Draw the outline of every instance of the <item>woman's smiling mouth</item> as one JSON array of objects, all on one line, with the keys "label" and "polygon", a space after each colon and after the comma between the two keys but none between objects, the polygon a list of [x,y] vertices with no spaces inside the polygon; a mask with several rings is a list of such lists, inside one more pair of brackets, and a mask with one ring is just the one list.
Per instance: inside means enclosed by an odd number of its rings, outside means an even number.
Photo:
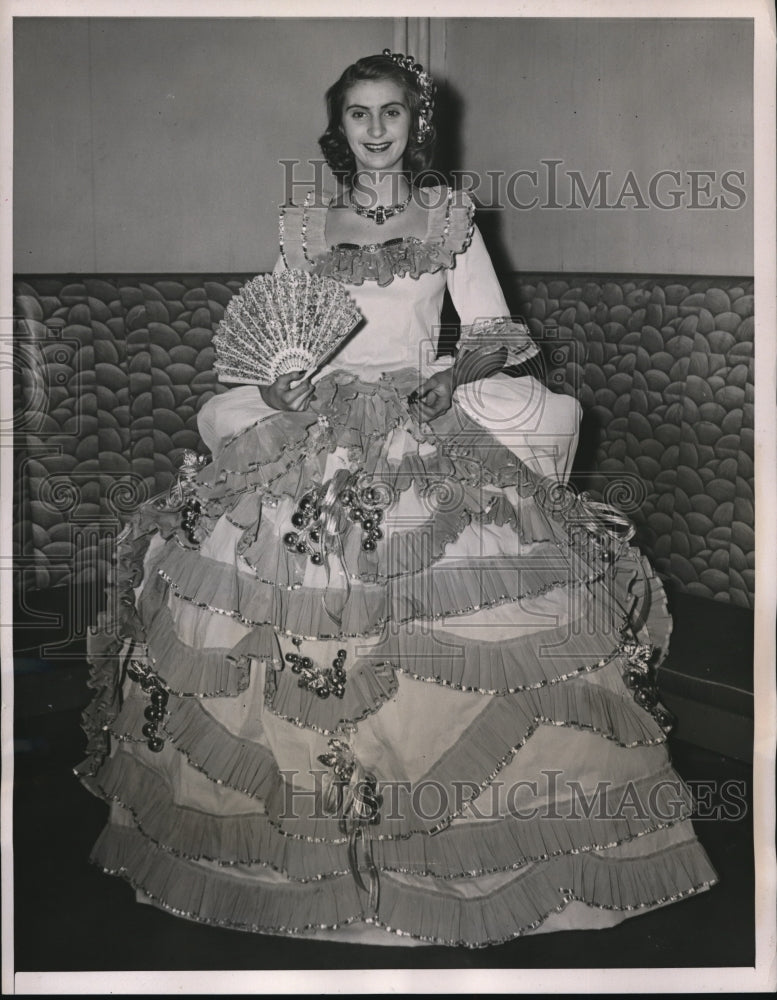
[{"label": "woman's smiling mouth", "polygon": [[378,143],[380,144],[363,143],[363,146],[370,152],[374,153],[378,153],[382,152],[386,150],[391,146],[391,142]]}]

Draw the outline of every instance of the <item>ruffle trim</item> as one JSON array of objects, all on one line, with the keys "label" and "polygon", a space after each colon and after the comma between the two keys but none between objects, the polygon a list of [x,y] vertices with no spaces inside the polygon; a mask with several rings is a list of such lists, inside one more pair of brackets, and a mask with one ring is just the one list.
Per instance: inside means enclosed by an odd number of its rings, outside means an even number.
[{"label": "ruffle trim", "polygon": [[410,277],[416,280],[425,274],[433,274],[443,269],[450,269],[455,266],[455,255],[464,252],[471,240],[471,230],[461,233],[463,225],[456,223],[458,245],[449,245],[421,240],[415,237],[405,237],[379,244],[359,246],[338,245],[329,249],[325,256],[316,260],[314,269],[317,274],[337,280],[347,285],[361,286],[365,281],[373,281],[382,287],[389,285],[396,278]]},{"label": "ruffle trim", "polygon": [[[520,459],[455,404],[431,425],[418,426],[411,418],[406,397],[418,386],[418,372],[410,368],[384,374],[378,382],[363,382],[351,373],[335,371],[318,382],[314,407],[298,413],[279,412],[245,428],[224,444],[215,461],[199,478],[214,499],[258,487],[274,496],[299,496],[301,478],[306,489],[320,480],[326,453],[340,446],[349,449],[363,476],[375,478],[394,494],[403,492],[421,478],[422,484],[433,488],[442,479],[454,477],[472,485],[520,486],[528,493],[536,492],[539,478],[527,469]],[[386,443],[392,431],[404,424],[410,437],[430,450],[422,457],[417,450],[407,450],[397,462],[386,457]]]},{"label": "ruffle trim", "polygon": [[[456,802],[456,789],[466,784],[483,792],[513,759],[541,725],[567,727],[588,732],[611,741],[622,747],[649,746],[664,742],[666,736],[649,714],[607,687],[589,683],[582,676],[560,684],[491,699],[486,707],[424,776],[425,780],[437,782],[445,790],[446,802]],[[452,810],[438,822],[415,816],[416,828],[408,830],[407,825],[387,815],[378,827],[378,835],[402,836],[409,832],[437,832],[464,810]],[[411,793],[398,788],[397,811],[401,816],[411,816],[413,812]],[[614,662],[601,673],[615,668],[619,679],[619,664]]]},{"label": "ruffle trim", "polygon": [[466,564],[440,562],[404,581],[403,587],[353,581],[348,591],[331,587],[325,590],[300,585],[283,589],[196,553],[173,546],[156,571],[177,597],[215,613],[228,615],[248,626],[270,625],[280,633],[311,639],[378,635],[389,621],[399,625],[415,620],[464,615],[482,609],[515,602],[565,587],[572,589],[604,578],[604,570],[589,569],[587,577],[572,581],[570,568],[562,566],[557,547],[547,553],[547,565],[540,565],[540,554],[534,553],[533,565],[494,565],[494,558],[472,559]]},{"label": "ruffle trim", "polygon": [[[347,666],[347,682],[344,699],[322,699],[299,685],[296,676],[284,663],[275,632],[271,626],[258,626],[231,649],[200,651],[183,644],[175,635],[175,623],[164,600],[151,620],[148,649],[156,672],[172,693],[209,697],[224,677],[229,678],[235,695],[249,684],[250,658],[266,664],[265,705],[275,714],[298,726],[329,735],[374,713],[397,692],[396,670],[414,678],[484,695],[506,695],[554,684],[597,671],[619,656],[628,616],[606,629],[598,618],[596,602],[581,588],[578,599],[587,603],[580,617],[558,627],[498,641],[468,639],[445,630],[442,624],[429,631],[413,622],[398,629],[387,629],[384,637]],[[622,581],[617,596],[622,607],[645,606],[641,588],[659,586],[653,576],[647,581],[635,569],[629,581]],[[656,600],[644,635],[658,648],[665,649],[669,618]],[[333,651],[309,650],[319,667],[326,667]],[[135,740],[133,724],[115,731],[118,738]],[[143,598],[150,601],[152,586],[166,590],[160,581],[148,588]]]},{"label": "ruffle trim", "polygon": [[298,685],[297,678],[287,666],[281,671],[266,670],[265,706],[275,715],[302,728],[308,728],[327,736],[347,728],[378,711],[382,705],[397,693],[398,683],[395,671],[389,666],[381,664],[373,665],[360,659],[347,669],[347,682],[342,700],[335,698],[322,699],[309,690]]},{"label": "ruffle trim", "polygon": [[75,772],[80,775],[94,773],[109,752],[110,748],[107,726],[115,721],[121,710],[120,684],[123,642],[109,632],[104,618],[100,615],[98,630],[88,637],[88,660],[90,664],[87,685],[93,694],[81,717],[81,727],[87,738],[86,748],[87,756]]},{"label": "ruffle trim", "polygon": [[[606,850],[691,818],[692,802],[687,788],[668,765],[662,771],[618,787],[607,785],[607,794],[596,800],[600,815],[585,816],[579,809],[571,816],[518,817],[507,815],[491,820],[455,824],[436,836],[413,835],[407,838],[373,840],[372,854],[378,869],[448,881],[513,870],[563,854]],[[222,866],[257,865],[273,869],[293,881],[316,881],[350,873],[346,841],[305,843],[282,835],[262,812],[220,815],[176,803],[168,780],[127,752],[120,751],[108,760],[94,777],[85,780],[86,787],[96,796],[123,806],[130,813],[139,831],[159,849],[188,859],[210,861]],[[625,797],[642,805],[642,811],[621,808]]]},{"label": "ruffle trim", "polygon": [[[404,837],[414,833],[432,833],[443,829],[467,808],[459,793],[463,783],[472,789],[485,790],[542,724],[588,731],[625,747],[648,746],[665,741],[665,734],[648,713],[618,691],[608,689],[606,675],[601,683],[591,684],[580,678],[555,685],[493,699],[462,733],[456,743],[435,762],[422,780],[436,782],[443,790],[448,807],[444,814],[432,818],[419,814],[413,804],[412,789],[396,784],[396,809],[383,816],[374,829],[373,837]],[[289,836],[305,839],[333,841],[340,837],[337,817],[327,816],[317,797],[297,796],[287,784],[269,747],[232,733],[208,713],[203,701],[170,696],[168,711],[161,728],[174,747],[211,780],[262,801],[270,820]],[[127,698],[110,731],[117,738],[140,743],[146,698],[134,694]],[[397,775],[375,773],[378,781],[396,781]],[[623,687],[617,672],[610,679],[610,683]],[[290,798],[298,814],[288,817]],[[160,759],[171,750],[166,746]]]},{"label": "ruffle trim", "polygon": [[[506,641],[473,640],[436,628],[432,634],[419,634],[412,627],[392,632],[374,652],[364,654],[365,659],[390,667],[414,679],[439,684],[464,692],[495,696],[511,694],[561,682],[601,669],[619,654],[617,633],[586,634],[588,619],[581,618],[560,627]],[[605,650],[603,640],[611,640]],[[571,661],[580,665],[569,669]]]},{"label": "ruffle trim", "polygon": [[277,649],[272,632],[259,629],[248,634],[237,644],[229,649],[219,648],[204,649],[191,647],[180,640],[176,632],[176,626],[165,598],[167,589],[159,576],[149,581],[141,596],[140,610],[147,624],[147,652],[152,670],[164,683],[167,689],[178,696],[189,695],[200,697],[236,696],[247,688],[250,680],[250,659],[277,660]]},{"label": "ruffle trim", "polygon": [[520,872],[504,886],[485,895],[465,900],[453,894],[430,905],[429,892],[420,887],[410,887],[387,875],[382,879],[380,907],[375,922],[386,929],[431,943],[469,947],[500,943],[537,929],[551,913],[561,911],[572,900],[597,908],[619,911],[640,910],[683,898],[717,883],[717,876],[697,841],[691,839],[648,856],[629,858],[610,858],[591,853],[559,856],[542,865]]},{"label": "ruffle trim", "polygon": [[[200,698],[233,697],[246,690],[250,682],[251,660],[266,664],[265,705],[275,714],[301,727],[311,728],[327,735],[374,713],[396,693],[398,685],[395,672],[389,667],[358,660],[348,671],[348,682],[343,700],[324,701],[297,684],[297,678],[284,663],[275,632],[270,626],[259,626],[246,635],[233,647],[202,650],[183,643],[177,636],[175,622],[166,601],[162,599],[168,590],[158,576],[155,581],[150,581],[141,598],[141,609],[154,605],[148,612],[148,638],[145,651],[152,669],[170,693],[178,697],[192,696]],[[113,704],[110,716],[117,739],[139,741],[136,724],[140,717],[131,707],[121,714],[119,704]],[[109,717],[103,705],[93,706],[103,722]],[[121,647],[109,647],[114,657]],[[117,692],[111,688],[111,697],[118,698]]]},{"label": "ruffle trim", "polygon": [[[503,695],[557,683],[601,669],[618,655],[620,642],[633,619],[642,624],[636,629],[640,639],[654,647],[654,666],[666,657],[672,626],[664,590],[648,559],[631,549],[635,564],[631,573],[617,576],[608,592],[579,590],[574,600],[586,603],[579,616],[560,626],[505,640],[470,639],[446,630],[444,624],[436,625],[431,632],[419,630],[414,623],[391,629],[380,644],[362,654],[363,661],[389,666],[415,679],[437,683],[459,690],[487,695]],[[600,601],[609,601],[611,606],[621,608],[621,616],[608,623],[602,621]],[[578,665],[570,670],[570,662]]]},{"label": "ruffle trim", "polygon": [[[429,514],[425,524],[403,530],[392,527],[392,568],[387,565],[387,542],[378,543],[374,552],[363,552],[358,525],[346,525],[343,536],[351,575],[368,581],[416,572],[440,555],[470,522],[508,524],[525,543],[564,537],[566,526],[563,510],[554,508],[552,488],[546,488],[518,458],[456,405],[431,425],[415,426],[408,415],[407,394],[416,385],[417,375],[410,369],[385,375],[378,383],[363,383],[348,373],[334,373],[319,384],[316,412],[278,413],[249,426],[227,442],[200,478],[198,497],[204,509],[203,524],[241,509],[238,521],[244,529],[235,551],[264,581],[286,586],[299,577],[304,560],[290,559],[274,535],[271,544],[261,524],[263,502],[275,503],[284,496],[299,500],[303,494],[322,483],[327,455],[338,447],[346,449],[363,485],[376,485],[381,493],[393,499],[414,486]],[[391,434],[402,426],[408,443],[399,456],[391,456]],[[502,495],[488,495],[490,488],[516,486],[517,497],[514,503]],[[406,552],[394,559],[399,541]],[[425,543],[431,531],[434,539],[431,548]]]},{"label": "ruffle trim", "polygon": [[[441,623],[431,631],[418,629],[416,621],[389,631],[375,647],[365,650],[347,668],[348,681],[344,698],[324,700],[300,686],[290,669],[276,670],[284,664],[275,631],[269,624],[256,627],[231,648],[201,650],[190,647],[177,638],[174,620],[165,598],[168,589],[159,577],[144,590],[141,606],[149,623],[147,650],[153,669],[173,694],[206,697],[237,695],[248,686],[251,659],[266,663],[265,704],[275,714],[299,726],[330,734],[377,711],[397,690],[396,670],[418,679],[484,695],[504,695],[560,682],[601,669],[619,654],[627,615],[606,629],[598,618],[596,601],[582,588],[577,595],[586,604],[580,617],[558,627],[498,641],[469,639],[447,631]],[[616,580],[619,605],[645,607],[643,589],[648,587],[653,604],[645,636],[664,651],[669,621],[654,575],[646,579],[634,569],[630,580]],[[133,727],[116,733],[120,738],[133,739]]]},{"label": "ruffle trim", "polygon": [[539,347],[531,337],[527,325],[522,321],[518,322],[508,317],[479,320],[469,325],[463,325],[456,346],[457,354],[473,352],[488,354],[504,349],[506,353],[505,366],[521,365],[539,353]]},{"label": "ruffle trim", "polygon": [[287,206],[282,209],[279,222],[281,252],[287,267],[311,270],[349,285],[360,285],[367,281],[374,281],[383,288],[396,278],[408,276],[417,280],[422,274],[433,273],[455,266],[455,257],[466,251],[471,241],[474,229],[474,204],[466,192],[449,189],[443,197],[441,186],[416,189],[418,197],[426,201],[429,214],[427,232],[423,240],[416,237],[400,238],[366,245],[340,244],[330,247],[326,244],[325,229],[328,204],[313,205],[311,194],[307,195],[304,206]]},{"label": "ruffle trim", "polygon": [[[237,589],[236,574],[225,565],[214,561],[207,574],[202,574],[203,556],[172,546],[174,556],[199,586],[222,586],[220,596],[229,598],[224,609],[206,605],[211,613],[224,613],[254,627],[232,649],[193,650],[178,639],[166,599],[167,589],[160,578],[149,582],[142,596],[142,608],[149,625],[148,648],[156,672],[173,694],[207,697],[223,693],[235,695],[247,687],[251,658],[268,664],[265,698],[271,711],[296,724],[328,735],[377,711],[397,690],[396,669],[417,678],[477,693],[502,695],[558,683],[599,669],[618,655],[621,622],[613,621],[611,632],[604,634],[599,622],[595,634],[589,634],[585,619],[540,634],[543,656],[536,650],[537,636],[524,636],[498,642],[472,641],[448,632],[441,623],[431,633],[406,625],[389,630],[381,642],[349,665],[345,700],[324,700],[297,686],[290,670],[275,674],[282,661],[275,626],[247,620],[233,608],[246,606],[245,593]],[[120,683],[123,662],[136,646],[113,633],[97,633],[91,639],[92,672],[90,685],[100,692],[84,714],[89,723],[90,751],[98,762],[107,749],[106,725],[118,739],[140,741],[143,702],[131,697],[121,710]],[[643,570],[616,576],[613,595],[595,587],[592,599],[582,587],[576,592],[589,610],[603,599],[629,613],[634,606],[645,623],[638,634],[642,641],[650,642],[664,656],[671,624],[664,594],[647,561],[632,552]],[[302,596],[322,614],[321,592],[314,591]],[[133,572],[126,558],[128,549],[123,545],[125,572]],[[568,670],[573,645],[575,669]],[[264,587],[268,599],[278,591]],[[304,609],[298,615],[301,622],[307,619]],[[444,574],[458,580],[459,573]]]},{"label": "ruffle trim", "polygon": [[136,645],[145,642],[144,627],[136,611],[134,589],[140,584],[143,574],[143,562],[155,524],[147,523],[143,513],[139,512],[133,516],[116,539],[114,575],[112,583],[108,585],[108,608],[117,608],[116,615],[104,611],[99,615],[96,626],[87,632],[87,657],[90,667],[86,685],[95,693],[82,714],[81,724],[87,739],[87,756],[75,771],[79,774],[94,773],[110,750],[108,727],[119,715],[121,707],[121,681],[123,666],[128,654]]},{"label": "ruffle trim", "polygon": [[[471,524],[509,528],[521,543],[530,544],[563,536],[563,529],[542,515],[530,499],[513,505],[504,495],[463,484],[452,478],[439,478],[423,492],[419,502],[428,509],[408,518],[413,527],[391,521],[380,524],[385,534],[373,552],[362,549],[362,529],[359,524],[346,520],[339,535],[342,559],[352,581],[384,584],[390,580],[409,577],[431,568],[447,554],[450,547]],[[246,526],[235,550],[242,563],[261,581],[282,587],[300,586],[307,564],[307,556],[288,551],[279,543],[278,534],[293,528],[290,519],[279,532],[277,524],[264,523],[261,508],[261,500],[257,498],[254,503],[258,511],[252,523]]]},{"label": "ruffle trim", "polygon": [[295,495],[294,481],[312,483],[320,480],[326,454],[332,445],[331,436],[318,434],[317,414],[310,409],[297,413],[279,411],[250,426],[225,443],[212,463],[200,475],[199,481],[205,489],[201,491],[203,500],[226,503],[235,496],[257,488],[267,492],[272,496]]},{"label": "ruffle trim", "polygon": [[[567,544],[566,498],[556,499],[553,488],[545,485],[509,451],[455,405],[431,427],[412,425],[407,414],[406,391],[415,384],[415,374],[408,370],[385,377],[378,383],[360,383],[355,377],[336,373],[320,384],[322,415],[281,413],[248,428],[227,443],[200,479],[199,499],[212,523],[224,513],[243,530],[234,551],[262,582],[289,588],[301,583],[307,560],[281,546],[277,524],[263,524],[263,503],[276,504],[284,496],[297,502],[312,488],[322,485],[327,455],[337,447],[347,449],[352,469],[358,470],[359,486],[370,485],[389,501],[389,518],[394,501],[412,487],[417,493],[418,516],[392,525],[373,551],[363,551],[361,527],[337,507],[344,569],[350,578],[373,583],[420,572],[440,558],[468,525],[475,523],[509,527],[522,542],[556,541]],[[500,488],[515,487],[514,499],[509,499]],[[391,438],[396,429],[406,440]]]},{"label": "ruffle trim", "polygon": [[718,877],[694,838],[644,857],[610,859],[593,853],[560,856],[516,874],[502,888],[468,898],[432,886],[408,885],[405,879],[387,874],[381,879],[380,903],[376,915],[368,912],[353,879],[345,876],[320,882],[248,882],[224,870],[207,869],[156,848],[135,829],[108,827],[92,851],[92,861],[104,871],[122,877],[166,910],[200,922],[249,931],[291,935],[344,926],[357,921],[369,921],[396,933],[439,944],[474,947],[502,942],[537,929],[548,916],[563,909],[573,899],[594,907],[624,911],[639,910],[681,898],[714,884]]}]

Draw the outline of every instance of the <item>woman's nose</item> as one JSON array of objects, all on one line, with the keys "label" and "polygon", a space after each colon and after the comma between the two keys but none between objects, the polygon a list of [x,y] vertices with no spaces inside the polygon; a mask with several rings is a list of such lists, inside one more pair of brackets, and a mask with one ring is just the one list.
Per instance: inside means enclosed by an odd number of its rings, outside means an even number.
[{"label": "woman's nose", "polygon": [[380,116],[372,117],[368,130],[369,134],[372,136],[378,137],[383,134],[385,130],[385,126]]}]

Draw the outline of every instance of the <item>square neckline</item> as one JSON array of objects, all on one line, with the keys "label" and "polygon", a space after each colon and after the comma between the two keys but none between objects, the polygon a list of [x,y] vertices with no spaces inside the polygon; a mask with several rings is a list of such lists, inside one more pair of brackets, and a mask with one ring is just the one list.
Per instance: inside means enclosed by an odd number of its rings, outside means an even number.
[{"label": "square neckline", "polygon": [[285,267],[309,270],[357,285],[374,280],[382,286],[392,281],[390,275],[415,277],[455,266],[455,257],[465,252],[475,232],[474,216],[475,206],[468,192],[440,184],[420,188],[422,203],[428,213],[426,231],[423,237],[395,237],[382,242],[369,244],[326,244],[326,216],[336,197],[331,191],[317,193],[310,188],[305,195],[303,204],[282,206],[279,213],[279,243],[281,258]]},{"label": "square neckline", "polygon": [[[326,253],[330,253],[338,251],[357,252],[377,252],[384,249],[405,244],[420,246],[432,242],[435,214],[443,205],[421,205],[427,216],[426,230],[423,237],[413,236],[398,236],[387,240],[362,244],[346,242],[330,243],[326,235],[326,223],[329,211],[333,206],[333,202],[338,196],[332,193],[326,205],[321,206],[323,221],[320,231],[320,241]],[[446,185],[445,214],[445,222],[442,233],[438,235],[443,242],[448,228],[453,195],[453,189]],[[430,185],[425,188],[418,188],[413,191],[435,190],[439,191],[442,185]],[[308,204],[306,197],[305,212],[314,206]]]}]

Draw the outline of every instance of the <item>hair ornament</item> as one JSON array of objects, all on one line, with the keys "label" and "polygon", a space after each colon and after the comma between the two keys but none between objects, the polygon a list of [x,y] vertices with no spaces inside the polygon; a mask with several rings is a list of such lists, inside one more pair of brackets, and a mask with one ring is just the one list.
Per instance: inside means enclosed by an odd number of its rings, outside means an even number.
[{"label": "hair ornament", "polygon": [[423,142],[428,136],[432,130],[432,120],[434,107],[435,85],[430,75],[426,72],[421,64],[416,62],[413,56],[392,52],[386,47],[382,54],[388,57],[404,70],[410,73],[415,77],[421,93],[418,127],[418,141]]}]

